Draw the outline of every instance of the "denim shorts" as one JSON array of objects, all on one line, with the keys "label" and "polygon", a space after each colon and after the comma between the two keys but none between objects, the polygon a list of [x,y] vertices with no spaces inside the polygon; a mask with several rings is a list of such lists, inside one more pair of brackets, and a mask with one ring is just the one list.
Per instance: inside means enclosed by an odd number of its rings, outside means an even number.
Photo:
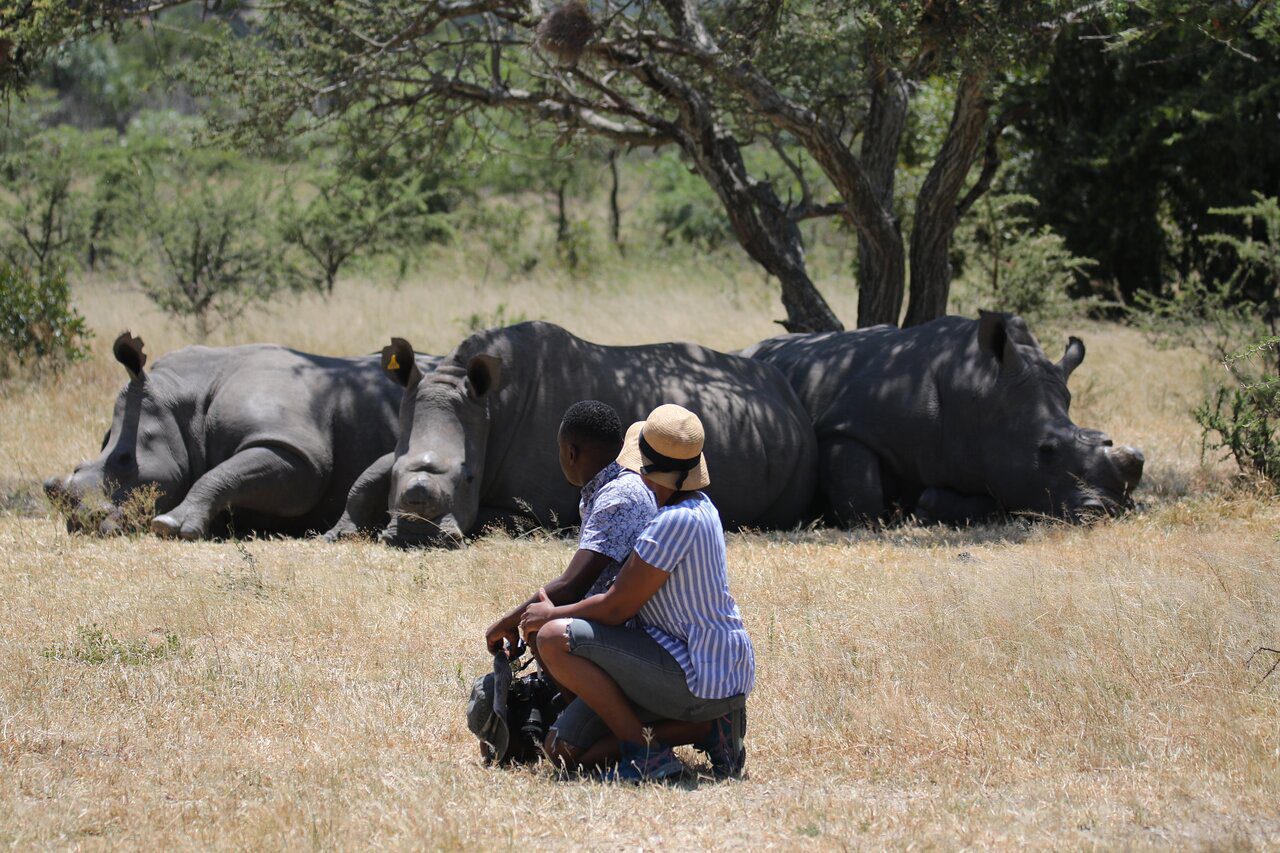
[{"label": "denim shorts", "polygon": [[[746,696],[742,694],[720,699],[705,699],[693,695],[689,689],[686,676],[676,659],[642,628],[611,626],[588,620],[572,619],[566,632],[570,654],[592,661],[611,677],[630,700],[641,721],[647,723],[668,719],[695,722],[715,719],[744,706]],[[558,738],[579,749],[586,749],[610,732],[608,727],[580,697],[566,707],[551,728]]]}]

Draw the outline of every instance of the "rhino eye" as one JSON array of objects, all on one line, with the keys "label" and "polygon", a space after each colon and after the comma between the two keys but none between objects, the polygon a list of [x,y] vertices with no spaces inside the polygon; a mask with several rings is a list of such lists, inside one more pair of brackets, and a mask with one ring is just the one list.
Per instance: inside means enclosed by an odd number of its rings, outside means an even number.
[{"label": "rhino eye", "polygon": [[1044,442],[1039,445],[1038,451],[1042,457],[1051,457],[1057,452],[1057,445],[1052,442]]}]

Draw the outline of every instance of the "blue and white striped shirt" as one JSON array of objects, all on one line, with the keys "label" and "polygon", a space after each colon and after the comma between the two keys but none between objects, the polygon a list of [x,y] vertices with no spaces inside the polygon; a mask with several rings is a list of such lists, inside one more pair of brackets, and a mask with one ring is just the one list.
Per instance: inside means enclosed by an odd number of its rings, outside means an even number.
[{"label": "blue and white striped shirt", "polygon": [[696,492],[678,503],[661,507],[640,535],[634,550],[643,561],[670,574],[670,578],[640,609],[638,615],[645,630],[675,658],[685,672],[690,690],[698,698],[717,699],[751,691],[754,681],[754,652],[735,601],[729,591],[725,542],[719,514],[712,502],[702,492]]}]

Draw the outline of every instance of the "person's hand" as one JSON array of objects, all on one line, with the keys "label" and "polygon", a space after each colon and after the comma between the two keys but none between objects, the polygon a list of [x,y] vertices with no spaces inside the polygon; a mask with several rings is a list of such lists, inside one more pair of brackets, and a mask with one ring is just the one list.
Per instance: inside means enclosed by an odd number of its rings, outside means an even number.
[{"label": "person's hand", "polygon": [[485,631],[485,641],[486,647],[490,653],[496,654],[504,649],[504,639],[509,649],[514,650],[518,643],[519,637],[516,626],[504,619],[495,623]]},{"label": "person's hand", "polygon": [[538,600],[527,607],[523,615],[520,625],[520,632],[527,638],[538,631],[550,619],[555,606],[549,599],[544,589],[540,588],[538,592]]}]

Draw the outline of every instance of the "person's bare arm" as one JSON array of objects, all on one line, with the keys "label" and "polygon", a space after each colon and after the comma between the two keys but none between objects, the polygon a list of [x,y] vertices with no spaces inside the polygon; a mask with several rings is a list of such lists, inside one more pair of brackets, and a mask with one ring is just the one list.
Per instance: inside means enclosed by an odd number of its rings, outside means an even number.
[{"label": "person's bare arm", "polygon": [[[603,554],[587,549],[578,549],[565,570],[560,576],[549,582],[542,589],[554,604],[567,604],[581,599],[595,582],[612,559]],[[499,651],[505,638],[514,649],[518,638],[517,629],[528,606],[540,598],[535,594],[523,602],[492,625],[485,631],[485,643],[491,654]]]},{"label": "person's bare arm", "polygon": [[578,618],[589,619],[609,625],[622,624],[635,615],[639,610],[666,582],[670,576],[668,572],[648,564],[633,551],[610,590],[574,603],[558,605],[545,590],[540,590],[538,600],[526,605],[519,629],[528,636],[547,622],[559,618]]}]

